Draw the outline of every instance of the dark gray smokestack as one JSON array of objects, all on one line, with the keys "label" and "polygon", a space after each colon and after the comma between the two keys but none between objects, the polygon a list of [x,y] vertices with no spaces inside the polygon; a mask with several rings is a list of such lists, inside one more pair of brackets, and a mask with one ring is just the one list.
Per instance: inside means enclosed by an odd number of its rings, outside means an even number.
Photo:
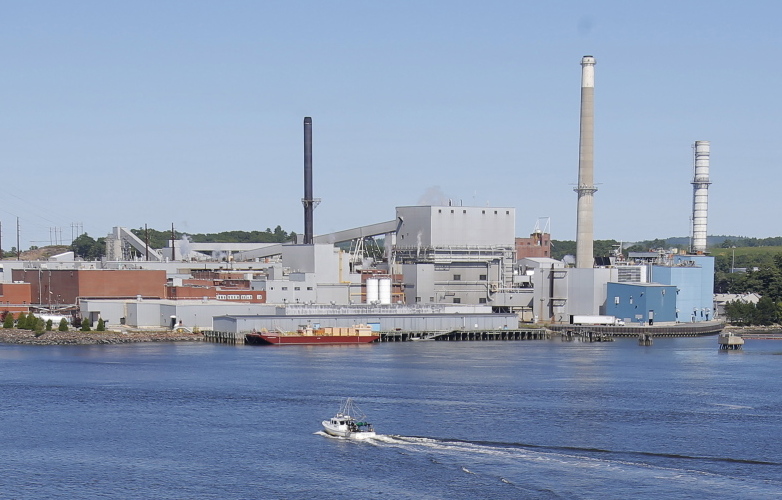
[{"label": "dark gray smokestack", "polygon": [[304,197],[302,200],[304,207],[304,244],[313,244],[313,213],[314,207],[312,171],[312,121],[311,117],[304,117]]}]

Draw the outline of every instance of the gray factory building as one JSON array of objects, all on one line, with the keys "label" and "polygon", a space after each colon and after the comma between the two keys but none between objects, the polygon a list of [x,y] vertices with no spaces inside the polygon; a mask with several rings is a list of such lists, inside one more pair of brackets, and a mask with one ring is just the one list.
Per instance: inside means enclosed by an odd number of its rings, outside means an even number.
[{"label": "gray factory building", "polygon": [[398,207],[396,212],[399,223],[393,255],[393,263],[401,267],[405,289],[406,304],[475,304],[492,306],[496,311],[510,311],[527,306],[530,299],[514,288],[515,228],[515,209],[508,207],[470,207],[449,205],[445,206],[418,206]]},{"label": "gray factory building", "polygon": [[431,332],[461,330],[490,330],[513,329],[519,327],[516,314],[492,314],[489,307],[466,307],[456,308],[444,306],[432,306],[414,307],[402,305],[388,306],[311,306],[278,308],[274,315],[226,315],[213,318],[215,331],[238,333],[266,330],[295,331],[300,328],[309,327],[315,328],[326,327],[348,327],[361,324],[370,326],[375,331]]}]

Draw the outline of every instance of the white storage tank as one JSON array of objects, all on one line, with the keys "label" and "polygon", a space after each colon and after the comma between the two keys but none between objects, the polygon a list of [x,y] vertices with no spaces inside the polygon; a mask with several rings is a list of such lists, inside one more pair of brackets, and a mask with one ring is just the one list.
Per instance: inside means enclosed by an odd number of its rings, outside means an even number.
[{"label": "white storage tank", "polygon": [[366,281],[366,304],[375,303],[379,301],[379,282],[377,278],[368,278]]},{"label": "white storage tank", "polygon": [[389,278],[380,278],[379,281],[379,299],[381,304],[391,304],[392,294],[392,280]]}]

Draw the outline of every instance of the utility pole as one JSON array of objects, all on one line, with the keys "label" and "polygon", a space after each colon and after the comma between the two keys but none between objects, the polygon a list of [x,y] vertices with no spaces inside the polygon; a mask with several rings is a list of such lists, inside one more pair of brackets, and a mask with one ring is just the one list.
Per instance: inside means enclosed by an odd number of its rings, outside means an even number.
[{"label": "utility pole", "polygon": [[171,237],[171,257],[172,263],[175,259],[175,250],[174,246],[175,238],[174,224],[172,222]]},{"label": "utility pole", "polygon": [[17,260],[21,260],[20,257],[21,253],[20,246],[20,228],[19,217],[17,217]]},{"label": "utility pole", "polygon": [[149,261],[149,234],[147,224],[145,224],[145,261]]}]

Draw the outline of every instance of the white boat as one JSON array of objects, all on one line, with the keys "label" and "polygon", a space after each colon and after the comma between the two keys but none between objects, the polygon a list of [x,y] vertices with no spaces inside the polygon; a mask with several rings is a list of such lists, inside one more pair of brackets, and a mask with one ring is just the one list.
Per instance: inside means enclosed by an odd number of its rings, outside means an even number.
[{"label": "white boat", "polygon": [[347,398],[341,402],[339,410],[334,417],[328,420],[323,420],[322,424],[326,433],[333,436],[351,439],[364,439],[376,437],[372,424],[366,421],[366,417],[353,402],[353,398]]}]

